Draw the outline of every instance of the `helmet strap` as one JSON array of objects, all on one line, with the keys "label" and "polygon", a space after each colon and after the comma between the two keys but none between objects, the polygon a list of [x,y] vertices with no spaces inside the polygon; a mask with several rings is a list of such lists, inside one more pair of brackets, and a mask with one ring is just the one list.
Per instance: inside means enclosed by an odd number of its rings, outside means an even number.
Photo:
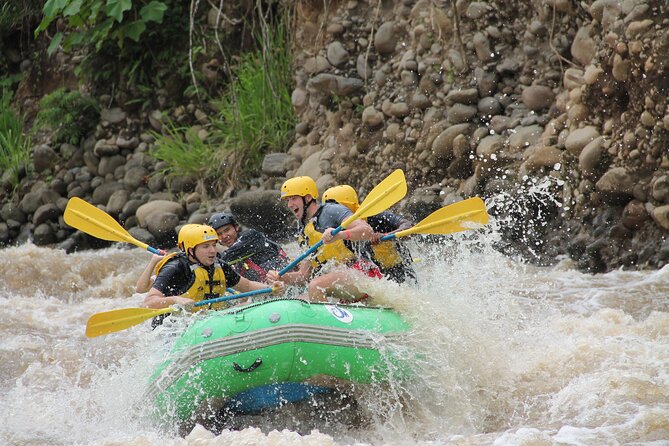
[{"label": "helmet strap", "polygon": [[309,218],[308,215],[308,209],[311,204],[315,202],[315,201],[312,196],[310,203],[307,203],[306,198],[306,196],[302,196],[303,206],[303,215],[301,221],[302,224],[305,225]]},{"label": "helmet strap", "polygon": [[188,253],[187,253],[189,257],[191,257],[195,260],[197,264],[204,267],[204,265],[195,254],[195,248],[193,247],[194,248],[190,248],[190,252]]}]

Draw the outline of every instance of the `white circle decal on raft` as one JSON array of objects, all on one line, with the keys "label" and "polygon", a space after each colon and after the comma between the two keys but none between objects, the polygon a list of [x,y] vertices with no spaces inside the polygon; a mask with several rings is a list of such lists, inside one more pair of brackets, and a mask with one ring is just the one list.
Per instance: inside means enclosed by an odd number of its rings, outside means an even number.
[{"label": "white circle decal on raft", "polygon": [[352,313],[345,309],[339,307],[335,305],[324,305],[328,310],[335,318],[344,323],[350,324],[353,319]]}]

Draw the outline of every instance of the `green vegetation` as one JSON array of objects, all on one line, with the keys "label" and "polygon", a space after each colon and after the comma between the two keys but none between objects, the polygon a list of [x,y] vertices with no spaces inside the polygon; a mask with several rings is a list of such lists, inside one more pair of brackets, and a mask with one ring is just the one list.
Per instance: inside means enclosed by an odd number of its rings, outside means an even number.
[{"label": "green vegetation", "polygon": [[17,74],[8,75],[1,78],[0,79],[0,89],[7,89],[7,88],[11,90],[15,88],[13,87],[20,82],[22,77],[20,73],[15,73]]},{"label": "green vegetation", "polygon": [[189,18],[188,3],[180,0],[47,0],[43,9],[44,16],[34,35],[42,34],[58,19],[64,19],[67,26],[66,31],[55,31],[47,52],[52,55],[59,47],[66,53],[77,51],[85,56],[74,72],[107,87],[111,85],[129,91],[134,95],[143,93],[138,87],[161,88],[165,77],[176,74],[187,79],[188,67],[183,49],[187,47],[187,38]]},{"label": "green vegetation", "polygon": [[212,145],[204,142],[197,134],[197,128],[176,127],[173,123],[168,123],[165,127],[164,134],[153,132],[153,136],[158,140],[152,154],[155,158],[163,161],[168,165],[167,172],[172,174],[199,177],[210,175],[215,163],[215,150]]},{"label": "green vegetation", "polygon": [[21,170],[28,168],[31,142],[30,137],[23,133],[23,119],[16,116],[10,108],[12,95],[6,90],[4,90],[0,101],[0,171],[9,173],[8,179],[11,185],[17,187]]},{"label": "green vegetation", "polygon": [[60,88],[45,96],[40,101],[40,109],[35,122],[36,128],[50,129],[54,132],[54,143],[66,142],[77,145],[79,141],[93,130],[99,119],[99,106],[93,97],[83,95],[77,91],[68,91],[64,88]]},{"label": "green vegetation", "polygon": [[21,28],[28,23],[40,18],[43,0],[7,0],[0,3],[0,34],[10,30]]},{"label": "green vegetation", "polygon": [[[22,78],[19,68],[19,64],[13,57],[25,58],[22,49],[28,47],[34,25],[41,16],[42,0],[5,0],[0,2],[0,91],[7,89],[14,91]],[[14,56],[10,57],[10,53]]]},{"label": "green vegetation", "polygon": [[279,25],[259,49],[241,56],[233,69],[233,80],[220,100],[212,102],[218,113],[208,129],[209,135],[204,142],[194,133],[168,124],[165,135],[156,134],[157,141],[153,156],[167,163],[169,172],[184,173],[184,165],[190,173],[222,179],[234,183],[245,173],[258,167],[265,153],[285,150],[295,121],[290,96],[292,64],[290,56],[290,43],[286,37],[285,26]]},{"label": "green vegetation", "polygon": [[47,0],[43,7],[44,17],[35,34],[43,33],[54,20],[61,17],[66,19],[72,28],[71,32],[65,34],[60,31],[56,32],[48,49],[50,55],[62,44],[65,51],[89,43],[95,47],[96,51],[100,51],[107,41],[115,41],[119,48],[123,48],[127,38],[137,43],[150,22],[161,23],[167,6],[164,2],[154,0],[145,5],[143,1],[123,0],[90,0],[86,1],[78,0]]},{"label": "green vegetation", "polygon": [[292,64],[283,27],[279,27],[277,31],[272,35],[269,47],[264,50],[245,54],[241,57],[235,71],[235,80],[221,101],[215,102],[220,120],[214,122],[213,126],[221,140],[222,150],[234,150],[245,149],[247,160],[257,163],[265,152],[283,149],[287,143],[289,135],[294,126],[294,118],[290,95]]},{"label": "green vegetation", "polygon": [[[50,36],[49,54],[61,51],[82,56],[74,72],[95,88],[100,87],[122,106],[145,110],[166,109],[188,96],[211,116],[209,123],[201,127],[189,127],[190,123],[166,122],[162,133],[153,133],[157,141],[151,155],[164,162],[166,174],[195,176],[209,184],[236,183],[244,175],[257,168],[266,152],[286,150],[295,122],[290,96],[292,83],[291,43],[288,22],[291,12],[282,2],[261,0],[225,7],[221,14],[222,26],[213,30],[209,21],[213,5],[198,7],[196,3],[172,0],[46,0],[43,7],[43,18],[34,35]],[[99,116],[99,106],[90,98],[60,89],[41,99],[36,128],[49,128],[55,132],[55,142],[65,141],[76,144],[91,131]],[[200,69],[212,62],[215,70],[204,73]]]}]

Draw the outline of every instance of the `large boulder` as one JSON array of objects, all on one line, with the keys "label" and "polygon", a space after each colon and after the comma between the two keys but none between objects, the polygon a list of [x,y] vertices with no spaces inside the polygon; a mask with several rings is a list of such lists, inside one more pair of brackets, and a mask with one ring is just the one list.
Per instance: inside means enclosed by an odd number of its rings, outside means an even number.
[{"label": "large boulder", "polygon": [[627,204],[633,197],[633,188],[637,181],[629,171],[623,167],[614,167],[606,172],[596,183],[596,188],[604,202],[613,205]]},{"label": "large boulder", "polygon": [[185,215],[185,209],[181,204],[167,200],[154,200],[140,206],[137,210],[136,217],[140,226],[148,230],[160,245],[170,245],[175,236],[175,229],[181,220]]}]

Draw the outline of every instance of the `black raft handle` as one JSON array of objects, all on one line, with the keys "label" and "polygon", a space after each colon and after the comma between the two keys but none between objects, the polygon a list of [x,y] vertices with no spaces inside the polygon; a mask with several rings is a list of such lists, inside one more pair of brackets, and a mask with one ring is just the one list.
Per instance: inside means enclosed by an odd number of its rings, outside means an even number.
[{"label": "black raft handle", "polygon": [[234,369],[239,372],[243,372],[248,373],[253,371],[262,364],[262,358],[258,357],[253,364],[246,368],[241,367],[240,365],[235,362],[232,363]]}]

